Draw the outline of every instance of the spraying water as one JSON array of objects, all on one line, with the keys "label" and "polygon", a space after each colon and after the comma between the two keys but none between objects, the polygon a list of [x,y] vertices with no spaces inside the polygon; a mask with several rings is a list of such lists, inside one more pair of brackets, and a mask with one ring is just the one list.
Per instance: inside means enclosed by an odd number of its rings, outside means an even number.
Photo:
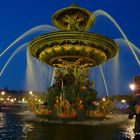
[{"label": "spraying water", "polygon": [[51,87],[53,85],[54,81],[55,72],[56,68],[54,68],[53,71],[51,82]]},{"label": "spraying water", "polygon": [[35,27],[34,27],[30,29],[20,36],[12,43],[0,54],[0,58],[13,46],[20,41],[29,35],[30,35],[38,31],[44,30],[49,31],[57,31],[57,28],[53,27],[55,26],[47,25],[40,25]]},{"label": "spraying water", "polygon": [[[122,87],[126,87],[126,88],[128,87],[128,83],[127,82],[123,82],[122,75],[123,73],[123,78],[126,79],[130,80],[133,75],[133,74],[129,77],[125,72],[125,71],[129,71],[130,67],[130,65],[128,65],[127,67],[125,66],[124,74],[122,70],[121,71],[122,67],[122,64],[118,62],[122,62],[119,60],[121,57],[121,51],[120,49],[120,53],[115,57],[111,60],[110,60],[103,65],[102,66],[102,73],[101,75],[103,80],[103,77],[105,77],[104,80],[104,87],[106,83],[107,86],[106,87],[108,90],[109,95],[110,95],[110,91],[113,91],[113,95],[119,95],[117,94],[121,92]],[[115,42],[120,46],[124,45],[128,45],[125,39],[119,38],[121,39],[114,39]],[[129,41],[134,50],[140,54],[140,49],[134,45],[134,44]],[[101,82],[102,81],[97,81],[96,84],[100,84]],[[132,67],[131,70],[132,72]],[[113,90],[114,89],[116,90]],[[106,92],[107,94],[107,91]]]},{"label": "spraying water", "polygon": [[110,21],[112,21],[114,25],[115,25],[122,35],[126,41],[134,56],[139,66],[140,66],[140,61],[133,48],[131,45],[131,44],[123,31],[115,20],[106,12],[102,10],[97,10],[93,13],[95,17],[99,16],[103,16],[107,17]]},{"label": "spraying water", "polygon": [[100,66],[99,66],[92,68],[91,69],[89,76],[89,78],[92,82],[94,79],[95,83],[95,88],[99,93],[99,95],[106,96],[115,95],[113,94],[118,94],[120,90],[119,87],[120,80],[119,77],[120,74],[119,69],[120,71],[119,63],[119,59],[118,55],[116,56],[115,57],[104,64],[103,64]]},{"label": "spraying water", "polygon": [[23,48],[27,46],[28,46],[29,43],[26,43],[22,45],[17,48],[9,58],[6,62],[1,71],[0,72],[0,77],[1,77],[6,68],[14,56]]},{"label": "spraying water", "polygon": [[[48,87],[50,81],[51,85],[52,85],[54,80],[54,76],[51,77],[53,78],[50,78],[52,74],[54,75],[55,71],[55,68],[52,72],[52,68],[48,68],[50,67],[46,66],[32,58],[28,52],[27,50],[27,70],[26,68],[27,75],[26,77],[27,81],[27,85],[28,89],[33,90],[38,90],[46,88],[47,85]],[[135,58],[139,65],[140,65],[140,62],[136,54],[135,53],[134,49],[140,52],[140,50],[133,44],[129,41],[128,40],[126,36],[120,27],[116,22],[109,14],[102,10],[98,10],[94,12],[94,14],[96,17],[100,15],[102,15],[106,17],[111,20],[121,33],[125,39],[123,40],[114,40],[118,43],[126,43],[130,48],[132,52],[135,57]],[[49,25],[42,25],[35,27],[29,30],[19,37],[3,51],[0,55],[1,58],[10,48],[21,40],[30,35],[38,31],[45,30],[50,31],[54,31],[58,30],[54,27]],[[20,49],[28,45],[26,43],[21,46],[13,53],[5,64],[3,68],[0,73],[0,77],[2,75],[5,69],[11,60]],[[109,95],[109,93],[106,80],[105,77],[106,73],[105,75],[102,68],[100,65],[100,70],[104,84],[107,96]],[[48,82],[45,82],[46,76],[47,78],[47,80]],[[114,65],[116,70],[117,65]],[[116,76],[117,78],[117,73]]]},{"label": "spraying water", "polygon": [[120,63],[119,57],[119,53],[118,55],[114,57],[111,61],[112,61],[111,69],[110,70],[112,82],[112,88],[116,90],[112,92],[115,92],[113,93],[118,95],[119,92],[120,94],[120,90],[119,86],[120,88],[119,82],[120,84],[120,67],[119,63],[120,65],[119,61]]},{"label": "spraying water", "polygon": [[101,73],[103,80],[106,92],[106,95],[109,96],[109,94],[106,82],[104,74],[101,66],[100,67]]},{"label": "spraying water", "polygon": [[119,92],[119,88],[120,78],[119,79],[120,75],[119,77],[120,73],[119,59],[118,55],[116,56],[111,60],[110,60],[102,66],[102,71],[103,71],[105,76],[103,77],[107,77],[104,79],[107,81],[105,81],[107,84],[108,89],[109,93],[112,93],[113,95]]},{"label": "spraying water", "polygon": [[36,60],[36,59],[31,56],[28,50],[27,51],[27,60],[26,75],[26,87],[28,90],[39,91],[46,91],[46,87],[47,88],[49,87],[51,83],[51,79],[53,70],[53,68],[48,66],[48,65],[41,63],[43,62],[37,61]]},{"label": "spraying water", "polygon": [[[128,45],[126,40],[124,39],[114,39],[115,42],[120,45]],[[133,44],[133,43],[129,41],[129,42],[134,49],[139,53],[140,53],[140,49]]]},{"label": "spraying water", "polygon": [[90,81],[94,81],[95,82],[94,87],[95,90],[97,90],[98,94],[96,95],[101,96],[106,96],[107,95],[105,87],[102,76],[101,71],[99,66],[96,67],[92,68],[91,69],[89,75],[89,79]]}]

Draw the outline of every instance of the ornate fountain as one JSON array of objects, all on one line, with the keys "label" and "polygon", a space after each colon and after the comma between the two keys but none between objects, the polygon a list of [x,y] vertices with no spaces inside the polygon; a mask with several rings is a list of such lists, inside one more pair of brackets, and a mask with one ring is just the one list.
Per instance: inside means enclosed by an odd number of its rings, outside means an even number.
[{"label": "ornate fountain", "polygon": [[74,117],[78,115],[77,111],[87,107],[87,104],[92,107],[92,103],[96,96],[96,92],[93,88],[93,83],[90,83],[88,79],[88,74],[89,68],[94,67],[101,64],[114,57],[118,52],[118,48],[116,43],[111,39],[103,35],[97,34],[86,31],[94,24],[95,20],[93,13],[83,8],[78,7],[74,5],[63,9],[61,9],[52,15],[52,21],[55,26],[58,27],[60,31],[52,32],[42,35],[36,38],[30,42],[29,47],[29,51],[33,57],[37,58],[38,60],[43,62],[53,67],[56,67],[57,69],[55,73],[55,82],[53,86],[49,89],[46,95],[46,105],[50,112],[57,112],[57,117],[63,118],[68,116],[69,118],[74,116]]}]

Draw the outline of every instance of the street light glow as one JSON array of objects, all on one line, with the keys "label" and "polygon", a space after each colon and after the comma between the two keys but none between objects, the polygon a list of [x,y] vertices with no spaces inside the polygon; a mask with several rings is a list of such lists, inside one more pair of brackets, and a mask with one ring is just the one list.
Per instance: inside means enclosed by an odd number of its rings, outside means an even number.
[{"label": "street light glow", "polygon": [[14,99],[10,99],[11,102],[14,103]]},{"label": "street light glow", "polygon": [[134,90],[135,88],[135,84],[130,84],[130,86],[129,86],[131,90]]},{"label": "street light glow", "polygon": [[1,95],[5,95],[5,92],[3,91],[2,90]]},{"label": "street light glow", "polygon": [[123,103],[125,103],[127,101],[123,99],[123,100],[120,101]]},{"label": "street light glow", "polygon": [[34,93],[31,91],[29,91],[29,94],[32,95]]}]

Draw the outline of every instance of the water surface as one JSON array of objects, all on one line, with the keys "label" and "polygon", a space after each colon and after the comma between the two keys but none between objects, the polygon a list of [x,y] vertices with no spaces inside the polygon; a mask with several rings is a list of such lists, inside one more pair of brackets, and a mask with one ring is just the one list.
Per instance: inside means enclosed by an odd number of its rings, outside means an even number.
[{"label": "water surface", "polygon": [[78,125],[58,124],[38,123],[31,123],[25,122],[24,117],[25,117],[22,112],[17,112],[13,113],[7,112],[0,112],[0,140],[132,140],[134,136],[133,133],[133,129],[134,121],[129,121],[122,124],[112,125],[92,126]]}]

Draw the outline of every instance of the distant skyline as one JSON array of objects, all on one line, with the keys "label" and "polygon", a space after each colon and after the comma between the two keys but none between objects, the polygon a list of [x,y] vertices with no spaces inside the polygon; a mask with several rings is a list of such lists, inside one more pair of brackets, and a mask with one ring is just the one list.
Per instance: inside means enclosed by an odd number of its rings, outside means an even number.
[{"label": "distant skyline", "polygon": [[[0,55],[7,46],[8,46],[16,39],[25,32],[30,29],[37,26],[42,25],[49,24],[47,25],[52,25],[51,20],[51,16],[58,10],[69,6],[72,4],[76,4],[80,7],[86,8],[92,12],[97,11],[95,10],[101,9],[107,12],[113,17],[123,30],[127,36],[129,40],[133,43],[140,49],[140,8],[139,10],[140,1],[136,0],[114,0],[110,1],[102,0],[103,1],[95,0],[36,0],[19,0],[21,1],[16,0],[8,1],[10,0],[0,1],[0,16],[1,20],[0,25]],[[8,87],[10,89],[20,90],[25,89],[26,69],[26,49],[22,49],[12,60],[1,77],[0,78],[0,88]],[[119,67],[122,67],[121,72],[119,72],[121,78],[119,84],[120,87],[119,92],[124,93],[130,92],[129,88],[128,88],[133,76],[140,74],[140,68],[133,57],[129,49],[125,46],[120,46],[120,49],[124,49],[119,52],[120,56],[121,62],[119,62]],[[99,33],[108,36],[113,39],[123,38],[119,32],[113,24],[109,20],[104,17],[97,17],[95,25],[90,31]],[[0,70],[1,70],[5,62],[18,46],[30,40],[30,38],[26,38],[20,42],[0,58]],[[110,88],[109,88],[110,92],[116,92]],[[139,58],[140,60],[140,54],[137,53]]]}]

